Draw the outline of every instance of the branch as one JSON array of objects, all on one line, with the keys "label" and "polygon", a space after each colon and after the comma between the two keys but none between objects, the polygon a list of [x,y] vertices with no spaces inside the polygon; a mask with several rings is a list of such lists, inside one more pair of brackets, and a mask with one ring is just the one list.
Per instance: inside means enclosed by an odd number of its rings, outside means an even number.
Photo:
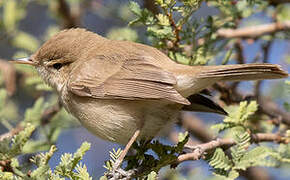
[{"label": "branch", "polygon": [[[202,158],[205,152],[212,150],[219,147],[225,147],[223,146],[229,147],[234,145],[237,143],[231,138],[224,138],[226,139],[221,139],[213,140],[209,142],[194,146],[189,148],[193,150],[193,152],[180,155],[174,164],[178,164],[184,161],[193,160],[198,160]],[[265,133],[259,133],[255,134],[251,134],[251,142],[255,143],[264,142],[273,142],[282,143],[286,144],[289,143],[289,139],[287,139],[277,134]]]},{"label": "branch", "polygon": [[278,5],[284,3],[290,3],[290,0],[269,0],[269,4],[274,5]]},{"label": "branch", "polygon": [[16,89],[16,71],[14,66],[10,63],[8,63],[8,61],[1,59],[0,60],[0,72],[4,72],[2,73],[6,75],[3,75],[7,92],[9,96],[13,95]]},{"label": "branch", "polygon": [[41,119],[41,124],[44,125],[48,124],[50,121],[54,116],[55,115],[59,112],[62,106],[62,104],[60,102],[59,100],[59,102],[51,107],[47,108],[43,113]]},{"label": "branch", "polygon": [[237,29],[221,29],[217,31],[217,33],[219,37],[228,38],[255,38],[266,34],[273,33],[277,32],[282,31],[290,30],[290,21],[286,21],[284,22],[278,22],[267,24],[259,25],[248,27],[241,28]]},{"label": "branch", "polygon": [[[181,121],[183,128],[190,132],[191,136],[192,135],[196,138],[202,142],[207,142],[213,139],[213,135],[208,131],[207,130],[208,127],[206,126],[202,120],[195,116],[184,113],[182,115]],[[177,141],[179,140],[175,141],[173,142],[179,142]]]},{"label": "branch", "polygon": [[67,2],[64,0],[58,0],[58,6],[57,11],[59,15],[60,15],[63,20],[64,26],[63,24],[63,28],[67,29],[68,28],[79,27],[80,25],[80,19],[79,14],[74,15],[71,11],[69,6]]},{"label": "branch", "polygon": [[23,126],[17,125],[18,126],[14,128],[8,132],[0,135],[0,142],[4,140],[5,139],[10,138],[17,134],[24,129]]},{"label": "branch", "polygon": [[279,121],[275,123],[278,124],[281,122],[289,126],[290,126],[290,113],[288,112],[283,111],[277,104],[270,99],[265,97],[260,97],[258,103],[260,104],[259,109],[261,112],[273,118],[278,120]]},{"label": "branch", "polygon": [[[169,160],[168,165],[172,165],[170,166],[175,167],[180,163],[190,160],[198,160],[202,158],[203,158],[205,152],[212,150],[219,147],[225,147],[229,148],[229,147],[234,145],[237,143],[231,138],[226,138],[224,139],[218,139],[205,143],[189,147],[186,147],[191,150],[192,150],[192,152],[184,154],[178,156],[176,160],[170,162]],[[106,175],[108,179],[113,180],[116,175],[121,179],[128,179],[128,180],[141,175],[145,172],[150,170],[150,167],[146,166],[147,167],[140,166],[137,168],[126,171],[123,170],[119,172],[108,172],[104,175]],[[288,144],[290,140],[278,134],[264,133],[259,133],[255,134],[251,134],[251,141],[252,143],[267,142],[273,142]]]}]

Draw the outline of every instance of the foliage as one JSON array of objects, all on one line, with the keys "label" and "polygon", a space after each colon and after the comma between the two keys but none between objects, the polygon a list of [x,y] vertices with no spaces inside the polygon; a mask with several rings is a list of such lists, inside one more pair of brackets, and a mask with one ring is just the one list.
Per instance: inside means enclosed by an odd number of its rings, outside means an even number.
[{"label": "foliage", "polygon": [[[245,102],[241,102],[239,107],[233,108],[230,112],[228,116],[223,121],[223,123],[217,124],[212,126],[213,129],[217,129],[219,131],[229,131],[230,137],[234,137],[233,138],[236,144],[230,148],[231,156],[229,157],[222,148],[218,148],[211,154],[207,157],[209,163],[214,169],[214,174],[221,177],[225,177],[229,179],[234,179],[238,177],[240,170],[245,170],[250,167],[255,166],[271,166],[278,167],[281,163],[290,161],[288,155],[283,155],[283,153],[279,152],[279,148],[275,149],[271,148],[267,146],[256,146],[253,144],[251,144],[251,130],[247,122],[251,120],[251,116],[257,111],[257,103],[253,101],[249,103]],[[280,144],[281,148],[285,145]]]},{"label": "foliage", "polygon": [[[141,167],[145,168],[139,176],[141,177],[145,177],[153,179],[156,175],[156,173],[160,171],[161,168],[165,166],[170,165],[175,162],[178,156],[183,153],[184,146],[188,142],[189,136],[188,132],[179,134],[179,142],[174,146],[165,145],[156,140],[150,142],[142,141],[138,143],[134,143],[133,147],[137,154],[131,156],[127,156],[126,159],[128,163],[125,169],[129,170],[130,169],[137,169]],[[110,155],[111,159],[108,161],[106,161],[104,166],[108,171],[112,171],[113,165],[122,152],[121,149],[116,150],[114,148]],[[149,152],[153,150],[153,154]],[[105,179],[105,175],[103,178]]]},{"label": "foliage", "polygon": [[[94,12],[95,6],[88,7],[90,1],[70,0],[65,0],[72,13],[73,20],[77,13],[83,14],[81,7],[85,7],[92,13],[98,14],[101,18],[112,17],[116,20],[129,22],[130,27],[112,27],[106,35],[109,39],[126,40],[147,43],[161,50],[176,62],[189,65],[222,64],[233,63],[240,54],[237,43],[241,41],[243,45],[253,39],[242,40],[238,38],[228,39],[223,38],[218,35],[218,30],[224,28],[237,28],[266,23],[260,18],[255,17],[262,15],[274,22],[284,22],[290,19],[289,4],[271,5],[271,1],[255,0],[226,1],[220,0],[216,1],[186,0],[155,0],[156,12],[143,8],[135,1],[121,6],[114,1],[107,2],[111,4]],[[84,142],[74,154],[65,153],[60,157],[57,167],[51,167],[49,160],[54,156],[57,149],[55,145],[60,134],[63,130],[77,125],[76,121],[61,108],[47,116],[53,106],[59,105],[57,97],[52,91],[41,79],[34,68],[23,65],[16,65],[18,90],[16,97],[10,97],[4,87],[4,80],[5,72],[0,74],[0,122],[4,129],[13,133],[5,138],[0,137],[0,179],[8,180],[13,179],[41,179],[62,180],[66,179],[85,180],[93,179],[88,172],[87,167],[82,161],[83,157],[90,147],[90,143]],[[253,133],[279,133],[290,142],[290,132],[287,125],[281,124],[279,126],[269,123],[270,116],[258,113],[259,106],[256,101],[242,102],[225,108],[229,114],[221,123],[214,124],[211,128],[216,131],[216,136],[220,139],[233,139],[234,143],[230,148],[222,146],[205,152],[202,157],[211,166],[214,176],[210,179],[234,179],[240,176],[241,172],[254,166],[289,168],[290,156],[290,145],[286,143],[260,143],[256,145],[253,139]],[[12,58],[19,58],[29,56],[46,40],[65,26],[65,19],[67,15],[60,12],[59,1],[2,0],[0,4],[0,34],[7,42],[7,46],[11,46],[16,51]],[[179,164],[174,164],[178,156],[186,152],[184,148],[190,137],[189,133],[180,133],[178,143],[174,145],[166,145],[157,140],[149,142],[142,141],[136,142],[133,146],[135,153],[126,157],[126,162],[123,168],[127,170],[144,168],[142,173],[138,174],[139,179],[156,179],[162,172],[164,167],[170,165],[173,169]],[[33,3],[47,8],[49,18],[53,21],[41,34],[36,36],[22,28],[21,23],[29,18],[28,6]],[[178,169],[169,171],[167,179],[200,179],[201,170],[192,169],[192,174],[186,174]],[[264,49],[268,43],[276,39],[289,39],[289,32],[281,32],[270,35],[266,35],[256,38]],[[121,149],[113,150],[109,154],[111,159],[106,161],[104,166],[107,171],[112,171],[112,166],[121,154]],[[203,6],[216,13],[206,16],[200,16]],[[286,96],[289,96],[290,84],[287,80],[285,86]],[[289,113],[290,109],[289,102],[285,99],[284,106]],[[28,157],[32,157],[28,163],[24,160]],[[140,35],[145,29],[145,36]],[[204,174],[202,179],[209,178]],[[259,59],[259,53],[255,59]],[[19,95],[22,99],[16,99]],[[101,179],[107,179],[104,175]]]},{"label": "foliage", "polygon": [[[81,146],[73,155],[66,153],[61,156],[61,160],[58,166],[57,165],[53,171],[49,165],[49,161],[53,155],[57,150],[57,149],[53,144],[47,153],[40,153],[29,160],[37,166],[33,171],[29,171],[25,173],[19,170],[20,169],[19,164],[17,159],[13,159],[10,165],[13,173],[17,174],[18,178],[26,180],[30,179],[31,180],[44,180],[48,179],[59,180],[64,180],[65,178],[69,178],[75,180],[93,180],[88,173],[85,165],[80,162],[86,151],[90,150],[90,143],[84,142]],[[0,178],[3,179],[12,180],[13,176],[11,172],[4,172],[0,170]],[[15,137],[16,139],[22,136],[23,132],[25,132],[29,130],[25,130]]]}]

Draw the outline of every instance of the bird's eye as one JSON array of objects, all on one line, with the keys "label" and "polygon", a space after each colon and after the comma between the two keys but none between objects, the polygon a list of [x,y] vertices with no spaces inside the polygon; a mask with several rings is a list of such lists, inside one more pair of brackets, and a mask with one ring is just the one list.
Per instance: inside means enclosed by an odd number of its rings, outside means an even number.
[{"label": "bird's eye", "polygon": [[54,65],[53,63],[53,68],[57,70],[59,70],[62,66],[62,64],[60,63],[55,63]]}]

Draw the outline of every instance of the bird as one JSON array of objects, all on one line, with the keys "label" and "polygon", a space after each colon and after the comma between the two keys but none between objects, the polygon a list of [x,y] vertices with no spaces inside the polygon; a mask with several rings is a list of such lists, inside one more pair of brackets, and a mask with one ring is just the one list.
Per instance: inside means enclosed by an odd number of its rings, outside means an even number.
[{"label": "bird", "polygon": [[134,142],[139,139],[151,140],[177,121],[180,111],[185,110],[212,112],[226,114],[222,108],[202,94],[203,90],[217,82],[272,79],[276,79],[288,77],[288,73],[281,69],[280,65],[272,64],[245,64],[202,66],[193,66],[178,64],[156,48],[135,42],[112,40],[107,39],[97,34],[82,28],[75,28],[61,31],[44,43],[34,54],[27,58],[22,58],[15,61],[17,63],[30,65],[34,66],[44,81],[56,90],[65,109],[74,116],[91,132],[102,139],[126,145],[117,166],[119,167],[129,149]]}]

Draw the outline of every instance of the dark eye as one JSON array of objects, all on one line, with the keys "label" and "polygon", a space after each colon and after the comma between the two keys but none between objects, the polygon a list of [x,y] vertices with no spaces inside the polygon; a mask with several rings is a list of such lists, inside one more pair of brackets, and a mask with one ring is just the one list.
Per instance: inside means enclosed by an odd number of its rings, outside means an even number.
[{"label": "dark eye", "polygon": [[60,63],[55,63],[54,65],[53,63],[53,68],[57,70],[59,70],[62,66],[62,64]]}]

